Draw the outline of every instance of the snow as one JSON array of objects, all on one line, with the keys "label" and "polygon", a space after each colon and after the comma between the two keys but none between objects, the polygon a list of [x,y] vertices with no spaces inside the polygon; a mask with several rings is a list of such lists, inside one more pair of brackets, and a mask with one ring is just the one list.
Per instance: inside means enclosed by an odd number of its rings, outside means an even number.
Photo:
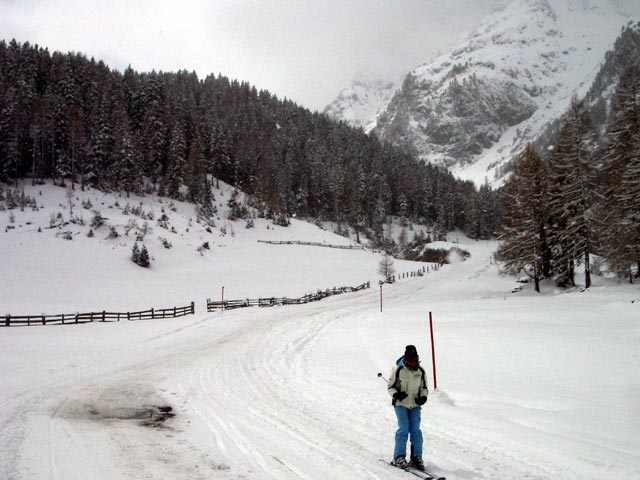
[{"label": "snow", "polygon": [[[73,241],[64,240],[48,227],[52,211],[69,218],[64,189],[48,185],[25,189],[45,209],[18,211],[0,212],[2,275],[0,279],[1,311],[15,315],[112,309],[139,309],[196,303],[196,315],[173,319],[79,325],[0,328],[0,478],[15,479],[270,479],[404,479],[407,475],[377,461],[392,455],[395,418],[386,389],[377,372],[387,375],[406,344],[416,344],[433,390],[428,312],[433,312],[438,382],[423,412],[426,465],[451,480],[502,478],[560,479],[640,479],[640,372],[637,367],[640,348],[640,294],[639,287],[597,277],[593,289],[560,291],[547,284],[538,296],[527,283],[520,293],[510,293],[516,278],[501,276],[493,259],[496,243],[471,241],[456,233],[449,238],[472,256],[425,275],[383,286],[383,312],[380,308],[376,271],[380,253],[294,245],[266,245],[256,240],[295,240],[347,245],[352,241],[298,220],[285,229],[258,218],[254,230],[224,218],[228,187],[215,193],[220,217],[210,233],[198,222],[190,205],[174,201],[175,211],[167,210],[175,235],[157,226],[144,240],[154,258],[149,270],[134,265],[129,258],[134,234],[107,241],[105,226],[91,239],[85,236],[89,227],[70,224],[61,229],[74,232]],[[373,281],[375,288],[303,305],[206,313],[205,298],[218,298],[223,285],[226,299],[284,294],[293,297],[324,287],[358,284]],[[120,208],[141,202],[158,217],[162,206],[154,197],[130,199],[75,190],[80,201],[89,198],[121,233],[128,220]],[[154,406],[172,406],[176,416],[156,425],[143,427],[140,415]],[[421,264],[395,260],[396,271],[413,271]],[[161,247],[158,236],[166,236],[174,246],[167,251]],[[196,249],[206,240],[212,245],[202,256]]]},{"label": "snow", "polygon": [[388,81],[380,80],[368,80],[362,73],[353,80],[351,85],[341,91],[336,99],[324,109],[324,113],[333,118],[344,121],[355,127],[361,127],[367,134],[375,127],[378,117],[385,108],[397,90],[401,80]]}]

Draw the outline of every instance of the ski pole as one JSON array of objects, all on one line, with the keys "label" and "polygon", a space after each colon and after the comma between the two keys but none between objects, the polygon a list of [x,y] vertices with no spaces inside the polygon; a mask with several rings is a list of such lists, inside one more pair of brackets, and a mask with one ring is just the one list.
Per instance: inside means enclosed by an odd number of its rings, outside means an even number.
[{"label": "ski pole", "polygon": [[388,379],[387,378],[383,376],[383,374],[379,372],[379,373],[376,375],[380,378],[387,383],[388,383]]}]

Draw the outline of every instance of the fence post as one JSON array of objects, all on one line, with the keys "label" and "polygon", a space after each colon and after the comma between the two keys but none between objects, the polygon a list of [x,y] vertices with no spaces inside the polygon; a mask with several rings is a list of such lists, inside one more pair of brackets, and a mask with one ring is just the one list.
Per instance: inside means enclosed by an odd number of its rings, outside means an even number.
[{"label": "fence post", "polygon": [[193,300],[191,303],[191,314],[195,314],[195,304]]},{"label": "fence post", "polygon": [[42,325],[46,325],[46,319],[45,315],[42,315]]},{"label": "fence post", "polygon": [[77,325],[79,321],[78,314],[77,312],[75,315],[75,322]]},{"label": "fence post", "polygon": [[102,315],[102,322],[105,322],[106,316],[106,312],[107,311],[103,310]]},{"label": "fence post", "polygon": [[10,314],[7,314],[5,320],[7,328],[9,325],[10,327]]},{"label": "fence post", "polygon": [[151,309],[151,319],[155,319],[155,314],[153,306]]}]

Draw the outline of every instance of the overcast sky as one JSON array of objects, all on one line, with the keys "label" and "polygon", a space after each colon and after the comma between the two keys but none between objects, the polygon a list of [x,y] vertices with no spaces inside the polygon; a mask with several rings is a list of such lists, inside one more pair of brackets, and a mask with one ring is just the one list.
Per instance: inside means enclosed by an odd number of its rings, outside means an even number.
[{"label": "overcast sky", "polygon": [[7,41],[13,38],[46,47],[51,51],[79,51],[121,70],[130,64],[136,71],[175,71],[180,69],[195,70],[201,78],[211,73],[246,81],[281,98],[286,97],[312,110],[321,110],[360,73],[370,78],[396,79],[462,38],[469,29],[500,0],[187,0],[174,1],[153,0],[0,0],[0,36]]}]

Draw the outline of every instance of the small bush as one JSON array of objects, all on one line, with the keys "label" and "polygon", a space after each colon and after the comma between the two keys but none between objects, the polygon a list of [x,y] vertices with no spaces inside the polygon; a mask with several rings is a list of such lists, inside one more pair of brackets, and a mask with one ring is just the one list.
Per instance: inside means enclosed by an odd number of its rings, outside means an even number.
[{"label": "small bush", "polygon": [[145,245],[143,243],[142,249],[139,248],[137,243],[135,243],[132,249],[132,253],[131,260],[138,265],[142,267],[146,268],[150,266],[150,258],[149,253]]}]

